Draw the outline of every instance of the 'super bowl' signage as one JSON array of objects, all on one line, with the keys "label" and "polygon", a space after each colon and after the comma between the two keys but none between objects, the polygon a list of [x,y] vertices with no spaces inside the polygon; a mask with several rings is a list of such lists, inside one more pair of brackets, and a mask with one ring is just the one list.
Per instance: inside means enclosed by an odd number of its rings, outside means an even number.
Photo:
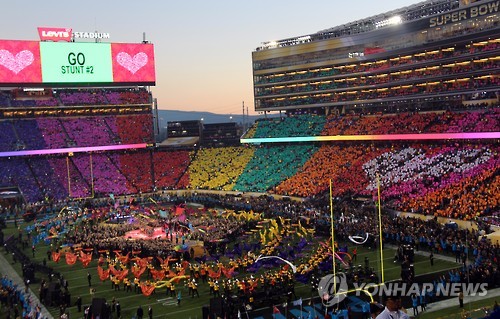
[{"label": "'super bowl' signage", "polygon": [[478,5],[473,6],[459,10],[454,11],[433,17],[429,19],[429,27],[431,28],[441,26],[452,23],[455,23],[460,21],[496,13],[499,11],[500,1],[496,0],[496,1],[485,2],[485,3],[482,2]]},{"label": "'super bowl' signage", "polygon": [[[152,44],[92,43],[21,41],[11,40],[0,40],[0,86],[25,85],[62,85],[66,84],[77,85],[114,85],[131,83],[145,85],[155,85],[154,48]],[[52,34],[46,33],[46,36],[62,36],[63,34]]]}]

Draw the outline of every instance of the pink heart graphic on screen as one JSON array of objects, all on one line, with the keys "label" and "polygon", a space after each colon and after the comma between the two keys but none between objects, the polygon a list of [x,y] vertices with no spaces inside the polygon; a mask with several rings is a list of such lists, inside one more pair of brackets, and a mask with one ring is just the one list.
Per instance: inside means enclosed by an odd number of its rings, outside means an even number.
[{"label": "pink heart graphic on screen", "polygon": [[33,63],[34,59],[33,53],[27,50],[21,51],[14,56],[12,53],[6,50],[2,49],[0,52],[0,65],[2,65],[16,74],[17,74],[25,68]]},{"label": "pink heart graphic on screen", "polygon": [[138,53],[133,57],[131,57],[128,53],[124,52],[120,52],[119,54],[118,52],[116,59],[118,63],[119,64],[128,70],[133,74],[134,74],[140,69],[147,64],[148,60],[148,55],[142,52]]}]

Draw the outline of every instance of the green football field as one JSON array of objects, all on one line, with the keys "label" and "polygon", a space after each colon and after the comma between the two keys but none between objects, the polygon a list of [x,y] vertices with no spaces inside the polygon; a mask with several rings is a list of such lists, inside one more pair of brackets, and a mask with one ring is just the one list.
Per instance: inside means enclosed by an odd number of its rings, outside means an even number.
[{"label": "green football field", "polygon": [[[199,289],[200,298],[188,296],[188,288],[184,286],[182,280],[177,286],[177,291],[181,290],[182,296],[181,306],[177,306],[177,301],[166,295],[166,291],[162,289],[148,297],[138,293],[123,291],[122,286],[120,292],[112,289],[110,281],[100,282],[97,272],[97,262],[95,258],[86,269],[78,262],[74,265],[70,266],[66,264],[63,257],[59,263],[50,261],[46,264],[56,271],[61,272],[68,281],[72,304],[67,309],[70,314],[70,318],[83,318],[83,313],[78,314],[75,302],[77,297],[81,296],[84,306],[90,304],[91,300],[90,292],[87,280],[87,271],[92,275],[92,287],[96,288],[95,297],[104,298],[110,303],[113,297],[120,302],[122,310],[122,318],[133,318],[139,305],[147,312],[147,308],[152,305],[154,318],[202,318],[202,307],[210,304],[209,286],[200,282]],[[415,254],[415,268],[416,276],[431,273],[457,268],[457,264],[436,258],[432,268],[428,258]],[[400,264],[393,262],[395,250],[387,248],[384,252],[384,272],[386,282],[400,278]],[[380,273],[379,251],[358,246],[358,256],[354,266],[364,264],[365,256],[370,260],[370,266]],[[317,291],[313,290],[309,284],[305,285],[297,282],[295,286],[296,295],[304,300],[318,296]],[[35,257],[31,259],[41,263],[45,257],[49,246],[43,243],[36,246]],[[41,279],[49,280],[42,274],[37,272],[35,276],[36,280],[31,286],[32,290],[38,294]],[[18,232],[11,223],[4,231],[6,238]],[[59,308],[47,308],[56,319],[59,315]],[[11,264],[21,276],[22,273],[20,263]],[[27,256],[32,256],[31,247],[27,247],[24,251]],[[7,260],[12,263],[12,256],[6,256]],[[350,243],[350,248],[354,247]]]}]

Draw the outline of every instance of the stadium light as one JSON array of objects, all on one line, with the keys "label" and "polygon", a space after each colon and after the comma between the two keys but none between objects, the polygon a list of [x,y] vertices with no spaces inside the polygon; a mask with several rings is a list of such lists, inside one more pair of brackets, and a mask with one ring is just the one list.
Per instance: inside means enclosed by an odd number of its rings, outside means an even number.
[{"label": "stadium light", "polygon": [[403,21],[401,17],[402,16],[397,15],[387,19],[379,21],[375,23],[376,28],[384,27],[384,26],[401,24]]},{"label": "stadium light", "polygon": [[262,44],[264,48],[276,48],[278,45],[277,41],[269,41],[267,42],[263,42]]},{"label": "stadium light", "polygon": [[401,16],[397,15],[398,16],[391,17],[389,20],[389,25],[401,24],[402,23],[402,19]]}]

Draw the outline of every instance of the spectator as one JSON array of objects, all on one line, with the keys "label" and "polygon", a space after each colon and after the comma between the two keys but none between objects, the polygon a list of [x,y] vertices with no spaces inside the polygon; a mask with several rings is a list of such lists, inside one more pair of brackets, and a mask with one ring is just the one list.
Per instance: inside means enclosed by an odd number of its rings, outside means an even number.
[{"label": "spectator", "polygon": [[412,306],[414,316],[417,316],[418,314],[419,299],[416,294],[412,294],[411,296]]},{"label": "spectator", "polygon": [[392,319],[396,318],[403,319],[408,319],[410,318],[406,313],[401,310],[402,307],[401,302],[401,296],[396,295],[389,291],[384,297],[385,301],[385,308],[375,319]]}]

